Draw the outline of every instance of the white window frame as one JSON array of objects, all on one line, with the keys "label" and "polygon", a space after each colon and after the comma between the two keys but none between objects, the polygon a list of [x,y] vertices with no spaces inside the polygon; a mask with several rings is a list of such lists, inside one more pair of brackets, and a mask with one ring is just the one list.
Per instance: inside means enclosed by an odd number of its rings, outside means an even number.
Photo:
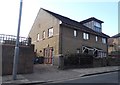
[{"label": "white window frame", "polygon": [[38,32],[37,37],[37,41],[41,40],[40,39],[40,34]]},{"label": "white window frame", "polygon": [[45,33],[46,35],[45,31],[43,31],[42,36],[43,39],[45,39]]},{"label": "white window frame", "polygon": [[96,36],[95,39],[96,43],[98,40],[98,36]]},{"label": "white window frame", "polygon": [[102,57],[106,57],[106,53],[104,51],[104,56]]},{"label": "white window frame", "polygon": [[48,29],[48,37],[52,37],[53,35],[53,27],[52,27]]},{"label": "white window frame", "polygon": [[89,34],[87,33],[83,33],[83,39],[88,40],[89,38]]},{"label": "white window frame", "polygon": [[77,30],[74,30],[74,37],[77,37]]},{"label": "white window frame", "polygon": [[102,43],[105,44],[107,43],[106,38],[102,38]]}]

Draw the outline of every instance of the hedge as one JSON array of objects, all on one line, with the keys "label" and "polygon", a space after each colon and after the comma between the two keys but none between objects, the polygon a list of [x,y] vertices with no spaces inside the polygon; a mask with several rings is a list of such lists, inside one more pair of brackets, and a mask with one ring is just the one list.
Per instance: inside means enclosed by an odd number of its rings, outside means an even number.
[{"label": "hedge", "polygon": [[93,56],[92,55],[84,54],[66,54],[64,58],[64,64],[65,66],[72,65],[83,65],[92,64],[93,62]]}]

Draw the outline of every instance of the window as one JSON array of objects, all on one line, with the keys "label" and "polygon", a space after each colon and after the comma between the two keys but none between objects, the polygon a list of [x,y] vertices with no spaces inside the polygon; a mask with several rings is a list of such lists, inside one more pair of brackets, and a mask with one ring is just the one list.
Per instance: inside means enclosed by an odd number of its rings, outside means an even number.
[{"label": "window", "polygon": [[98,32],[101,32],[101,28],[94,26],[94,30]]},{"label": "window", "polygon": [[43,31],[42,37],[44,40],[45,36],[45,31]]},{"label": "window", "polygon": [[49,28],[48,31],[48,37],[54,36],[53,35],[53,28]]},{"label": "window", "polygon": [[106,52],[103,52],[103,53],[102,57],[106,57]]},{"label": "window", "polygon": [[101,24],[95,21],[94,22],[94,30],[98,32],[101,32]]},{"label": "window", "polygon": [[74,30],[74,37],[77,37],[77,30]]},{"label": "window", "polygon": [[98,36],[95,37],[96,43],[98,40]]},{"label": "window", "polygon": [[106,44],[106,38],[102,38],[102,43]]},{"label": "window", "polygon": [[37,37],[37,41],[41,40],[40,39],[40,34],[38,32]]},{"label": "window", "polygon": [[101,28],[101,24],[97,22],[94,22],[94,26],[99,27],[97,28]]},{"label": "window", "polygon": [[89,34],[87,33],[83,33],[83,39],[88,40],[89,38]]}]

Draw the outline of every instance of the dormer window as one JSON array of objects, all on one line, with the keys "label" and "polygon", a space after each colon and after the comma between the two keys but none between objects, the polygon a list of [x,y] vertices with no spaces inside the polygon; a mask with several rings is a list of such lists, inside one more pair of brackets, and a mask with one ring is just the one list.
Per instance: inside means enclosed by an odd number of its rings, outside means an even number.
[{"label": "dormer window", "polygon": [[93,17],[90,18],[82,21],[80,23],[93,30],[97,32],[102,32],[102,23],[104,22]]},{"label": "dormer window", "polygon": [[101,28],[101,24],[97,22],[94,22],[94,26],[99,27],[97,28]]},{"label": "dormer window", "polygon": [[92,23],[94,24],[93,29],[94,30],[98,32],[101,32],[101,24],[95,21]]}]

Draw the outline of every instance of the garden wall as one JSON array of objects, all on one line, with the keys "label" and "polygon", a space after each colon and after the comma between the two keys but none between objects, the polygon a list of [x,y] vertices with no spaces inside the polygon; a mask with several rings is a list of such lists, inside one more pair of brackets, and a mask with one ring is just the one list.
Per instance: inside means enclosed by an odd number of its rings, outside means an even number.
[{"label": "garden wall", "polygon": [[[27,45],[25,46],[20,46],[19,56],[18,69],[18,74],[28,73],[32,73],[33,71],[33,64],[34,50],[34,45],[28,45],[30,46]],[[6,44],[1,44],[0,47],[2,50],[0,50],[1,55],[0,56],[1,60],[2,58],[2,75],[8,75],[12,74],[13,66],[14,52],[15,46],[14,45]]]}]

